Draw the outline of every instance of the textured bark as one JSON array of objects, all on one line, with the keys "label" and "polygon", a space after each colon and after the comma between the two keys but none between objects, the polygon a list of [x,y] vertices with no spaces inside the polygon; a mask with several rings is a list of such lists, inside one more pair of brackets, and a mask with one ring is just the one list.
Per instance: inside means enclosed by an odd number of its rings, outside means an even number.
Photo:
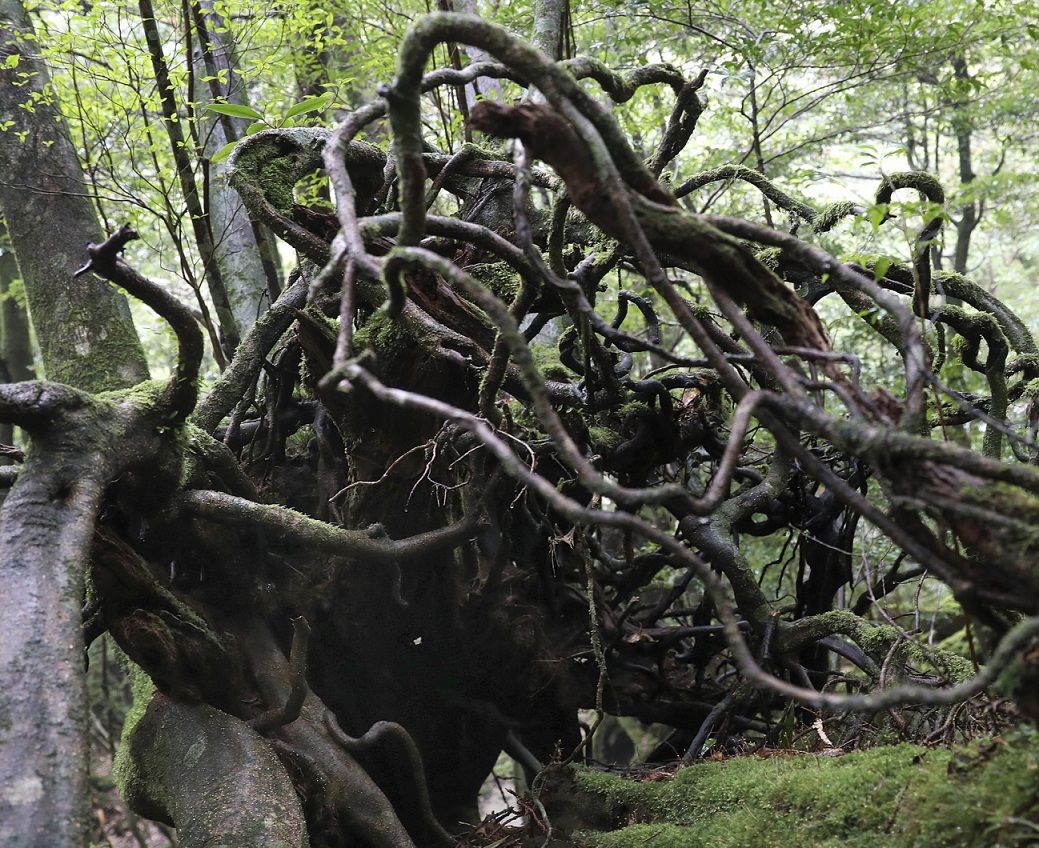
[{"label": "textured bark", "polygon": [[203,339],[192,317],[162,289],[130,271],[118,257],[126,238],[114,237],[90,251],[90,264],[147,302],[171,323],[181,347],[175,376],[166,384],[99,398],[58,383],[26,382],[0,385],[0,420],[22,427],[32,440],[25,462],[0,512],[0,580],[9,602],[0,605],[0,795],[0,844],[31,848],[79,848],[84,842],[88,792],[85,664],[81,614],[84,597],[84,575],[102,500],[117,477],[122,497],[137,502],[163,498],[180,478],[179,457],[168,450],[177,444],[172,434],[194,403]]},{"label": "textured bark", "polygon": [[[79,611],[82,600],[86,552],[106,479],[104,457],[96,447],[60,431],[40,434],[47,449],[31,453],[0,514],[0,559],[6,603],[0,604],[0,737],[0,844],[30,848],[78,848],[83,844],[87,807],[87,754],[86,699]],[[32,404],[48,418],[75,417],[86,405],[86,398],[64,387],[35,383],[1,387],[0,412],[8,412],[15,404]],[[44,422],[22,420],[17,423],[34,429]]]},{"label": "textured bark", "polygon": [[[34,363],[27,316],[20,297],[16,296],[13,286],[19,278],[18,266],[12,250],[4,246],[6,232],[0,235],[0,379],[6,382],[17,382],[32,379],[34,375]],[[4,422],[0,427],[0,444],[13,444],[13,425]]]},{"label": "textured bark", "polygon": [[[969,192],[976,178],[972,162],[972,143],[973,129],[970,114],[965,110],[960,110],[951,121],[956,138],[959,179],[961,186]],[[978,202],[970,201],[960,208],[960,219],[955,221],[956,239],[953,261],[953,269],[957,274],[967,274],[970,246],[973,233],[980,222]],[[969,78],[966,60],[961,56],[956,56],[952,61],[955,77],[959,80],[966,82]]]},{"label": "textured bark", "polygon": [[[207,201],[213,238],[213,257],[219,267],[239,337],[245,334],[265,308],[264,297],[279,287],[279,263],[275,249],[266,232],[251,222],[239,196],[225,181],[226,159],[210,165]],[[234,46],[226,26],[209,2],[200,3],[195,15],[195,30],[202,45],[196,57],[195,79],[208,79],[209,83],[200,83],[193,97],[197,110],[202,116],[201,129],[205,155],[210,159],[227,144],[241,139],[247,121],[202,111],[219,96],[226,102],[247,105],[243,86],[237,73]]]},{"label": "textured bark", "polygon": [[133,325],[126,299],[106,282],[89,274],[73,280],[73,272],[84,264],[86,244],[101,242],[102,236],[94,209],[90,205],[67,126],[50,100],[38,99],[30,110],[24,106],[47,88],[48,76],[34,45],[31,24],[19,0],[1,0],[0,7],[0,58],[18,55],[15,67],[0,67],[0,122],[14,122],[9,130],[0,133],[0,205],[23,276],[30,309],[41,348],[44,369],[48,378],[91,391],[134,385],[148,376],[146,361]]},{"label": "textured bark", "polygon": [[534,27],[532,42],[535,46],[549,54],[555,60],[563,59],[564,47],[565,23],[569,12],[568,3],[564,0],[538,0],[535,6]]},{"label": "textured bark", "polygon": [[161,495],[179,476],[179,466],[166,451],[176,442],[169,437],[170,411],[157,396],[130,394],[119,400],[100,400],[58,383],[26,382],[0,386],[0,418],[26,429],[33,444],[0,513],[0,582],[9,601],[0,605],[0,814],[0,845],[24,848],[80,848],[84,843],[88,795],[85,667],[80,613],[84,596],[84,576],[102,497],[117,477],[125,497],[138,502]]},{"label": "textured bark", "polygon": [[151,817],[177,825],[178,845],[188,848],[225,844],[245,848],[290,848],[307,845],[306,827],[300,805],[288,775],[265,739],[240,720],[205,704],[182,704],[156,692],[143,715],[124,738],[124,749],[120,754],[121,767],[130,770],[125,783],[129,803]]},{"label": "textured bark", "polygon": [[17,382],[32,379],[34,375],[34,362],[27,315],[12,285],[19,278],[16,260],[11,252],[0,253],[0,338],[2,336],[4,377],[10,382]]}]

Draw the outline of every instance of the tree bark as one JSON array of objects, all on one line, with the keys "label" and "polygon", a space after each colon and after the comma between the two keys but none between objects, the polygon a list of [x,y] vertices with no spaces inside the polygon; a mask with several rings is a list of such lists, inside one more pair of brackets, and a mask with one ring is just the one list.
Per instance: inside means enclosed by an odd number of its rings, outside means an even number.
[{"label": "tree bark", "polygon": [[567,0],[538,0],[535,6],[534,21],[534,29],[531,40],[534,45],[545,52],[555,60],[560,60],[564,55],[566,23],[568,19],[569,11]]},{"label": "tree bark", "polygon": [[[225,177],[226,160],[209,164],[207,204],[212,232],[214,261],[220,268],[229,304],[240,339],[244,336],[262,311],[264,294],[269,294],[272,302],[278,296],[280,285],[279,263],[275,248],[265,229],[251,221],[237,193],[227,183]],[[244,133],[244,120],[202,112],[219,97],[229,103],[248,105],[241,79],[237,74],[234,43],[224,23],[213,9],[211,3],[206,0],[194,8],[195,30],[200,43],[195,56],[195,79],[209,79],[208,83],[198,85],[192,96],[200,121],[205,156],[210,159],[227,144],[239,140]]]},{"label": "tree bark", "polygon": [[[0,514],[0,558],[6,602],[0,605],[0,741],[0,844],[29,848],[80,848],[84,843],[87,803],[87,706],[79,610],[82,603],[85,560],[100,500],[107,484],[107,462],[97,446],[50,424],[79,417],[90,401],[69,388],[40,383],[21,383],[0,387],[0,416],[8,420],[21,411],[17,423],[40,436]],[[104,424],[95,419],[93,435],[104,440]]]},{"label": "tree bark", "polygon": [[37,57],[32,27],[24,6],[17,0],[0,0],[0,59],[17,62],[8,68],[0,60],[0,124],[11,124],[0,136],[0,208],[6,219],[12,244],[23,276],[29,307],[40,345],[44,370],[50,379],[90,391],[132,386],[148,377],[147,364],[124,296],[91,274],[73,280],[74,271],[85,263],[87,243],[103,241],[95,210],[91,207],[68,129],[53,103],[44,94],[48,86],[48,70]]},{"label": "tree bark", "polygon": [[[12,250],[2,244],[7,241],[6,231],[0,222],[0,366],[2,370],[0,376],[4,382],[20,382],[34,377],[33,356],[27,316],[14,286],[19,279],[18,265]],[[5,422],[0,424],[0,443],[9,445],[13,444],[14,426]]]},{"label": "tree bark", "polygon": [[[952,120],[952,124],[956,139],[959,180],[962,188],[970,189],[976,178],[972,164],[972,140],[973,130],[969,114],[963,109],[957,109]],[[980,221],[977,201],[971,200],[960,208],[960,220],[955,222],[956,238],[953,262],[953,270],[962,275],[967,275],[970,245],[973,233]],[[957,80],[966,81],[969,77],[966,61],[961,55],[953,59],[954,74]]]},{"label": "tree bark", "polygon": [[217,844],[233,844],[239,848],[300,848],[307,844],[307,831],[300,804],[289,777],[267,741],[242,721],[206,704],[182,704],[155,692],[142,716],[125,737],[119,761],[125,783],[131,804],[152,818],[176,824],[179,846],[195,848]]}]

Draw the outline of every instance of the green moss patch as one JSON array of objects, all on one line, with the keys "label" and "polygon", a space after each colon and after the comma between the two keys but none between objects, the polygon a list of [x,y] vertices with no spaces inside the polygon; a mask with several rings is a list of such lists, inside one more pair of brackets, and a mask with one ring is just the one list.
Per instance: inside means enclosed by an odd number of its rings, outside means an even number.
[{"label": "green moss patch", "polygon": [[385,312],[376,311],[354,335],[354,344],[356,349],[370,348],[378,354],[389,357],[408,350],[414,345],[414,340],[401,322],[390,317]]},{"label": "green moss patch", "polygon": [[641,783],[594,771],[578,772],[579,788],[605,797],[618,819],[631,824],[609,832],[581,832],[574,839],[583,848],[625,848],[650,845],[654,848],[737,848],[741,846],[849,846],[853,848],[929,848],[1034,844],[1039,837],[1039,740],[1033,730],[1020,730],[1011,739],[974,743],[955,750],[936,750],[905,744],[831,757],[809,754],[780,754],[765,758],[755,756],[689,766],[667,782]]}]

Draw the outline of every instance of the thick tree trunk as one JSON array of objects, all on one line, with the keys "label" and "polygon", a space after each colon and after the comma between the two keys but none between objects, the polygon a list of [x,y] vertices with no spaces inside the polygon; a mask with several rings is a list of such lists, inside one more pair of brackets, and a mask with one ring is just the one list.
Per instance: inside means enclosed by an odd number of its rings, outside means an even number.
[{"label": "thick tree trunk", "polygon": [[192,317],[164,290],[132,272],[115,257],[125,243],[113,238],[89,254],[91,268],[101,268],[128,290],[144,296],[177,332],[181,357],[172,380],[163,388],[97,398],[62,384],[31,381],[0,385],[0,419],[23,427],[33,443],[0,513],[0,585],[4,586],[5,602],[0,605],[0,806],[0,844],[28,848],[80,848],[84,843],[88,793],[88,742],[83,629],[84,578],[101,503],[113,480],[120,478],[127,500],[161,497],[179,477],[180,465],[168,449],[174,442],[169,436],[194,404],[203,339]]},{"label": "thick tree trunk", "polygon": [[[151,404],[143,393],[99,399],[58,383],[30,382],[0,385],[0,418],[24,428],[33,441],[24,465],[0,512],[0,580],[6,601],[0,605],[0,799],[0,845],[22,848],[80,848],[84,843],[88,795],[87,772],[88,737],[81,609],[84,602],[84,578],[101,503],[113,480],[120,478],[124,497],[135,502],[168,490],[179,471],[168,433],[178,422],[178,388],[183,381],[193,388],[197,373],[187,366]],[[194,370],[201,355],[201,337],[192,322],[197,337],[192,339]]]},{"label": "thick tree trunk", "polygon": [[12,244],[19,263],[48,378],[90,391],[130,386],[148,378],[148,371],[143,351],[134,329],[126,298],[104,281],[88,274],[74,280],[72,273],[86,261],[86,244],[102,242],[102,233],[87,194],[67,127],[49,98],[39,96],[48,87],[48,74],[35,49],[31,24],[20,0],[0,0],[0,57],[17,57],[16,63],[8,68],[0,61],[0,123],[11,122],[11,128],[0,133],[0,210],[6,219]]},{"label": "thick tree trunk", "polygon": [[42,426],[41,441],[47,447],[32,451],[0,513],[0,559],[6,603],[0,604],[0,812],[0,844],[30,848],[79,848],[83,843],[87,810],[87,753],[86,694],[79,609],[82,603],[85,560],[101,496],[107,483],[104,456],[64,431],[47,433],[46,418],[61,419],[82,403],[70,390],[39,383],[22,383],[6,388],[0,400],[0,412],[7,421],[20,407],[39,411],[39,421],[17,421],[33,430]]}]

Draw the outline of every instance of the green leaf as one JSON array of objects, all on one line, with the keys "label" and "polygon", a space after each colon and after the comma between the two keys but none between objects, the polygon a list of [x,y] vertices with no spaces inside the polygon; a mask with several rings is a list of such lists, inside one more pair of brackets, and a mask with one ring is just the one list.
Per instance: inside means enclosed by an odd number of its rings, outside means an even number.
[{"label": "green leaf", "polygon": [[236,146],[237,142],[230,142],[222,147],[210,160],[213,163],[217,163],[226,159],[229,155],[232,149]]},{"label": "green leaf", "polygon": [[888,204],[877,204],[870,207],[868,211],[870,222],[874,232],[878,231],[880,227],[889,218],[889,208]]},{"label": "green leaf", "polygon": [[256,120],[262,120],[263,115],[250,107],[244,105],[227,103],[221,103],[219,104],[213,104],[205,107],[210,111],[220,114],[235,117],[246,118]]},{"label": "green leaf", "polygon": [[286,119],[309,112],[322,110],[327,106],[332,99],[332,94],[323,94],[323,95],[305,100],[295,104],[285,114]]},{"label": "green leaf", "polygon": [[268,124],[262,120],[250,124],[245,131],[245,135],[251,135],[266,129],[270,128]]},{"label": "green leaf", "polygon": [[7,57],[5,61],[5,68],[10,69],[16,68],[18,66],[20,58],[20,54],[16,53],[13,53]]}]

